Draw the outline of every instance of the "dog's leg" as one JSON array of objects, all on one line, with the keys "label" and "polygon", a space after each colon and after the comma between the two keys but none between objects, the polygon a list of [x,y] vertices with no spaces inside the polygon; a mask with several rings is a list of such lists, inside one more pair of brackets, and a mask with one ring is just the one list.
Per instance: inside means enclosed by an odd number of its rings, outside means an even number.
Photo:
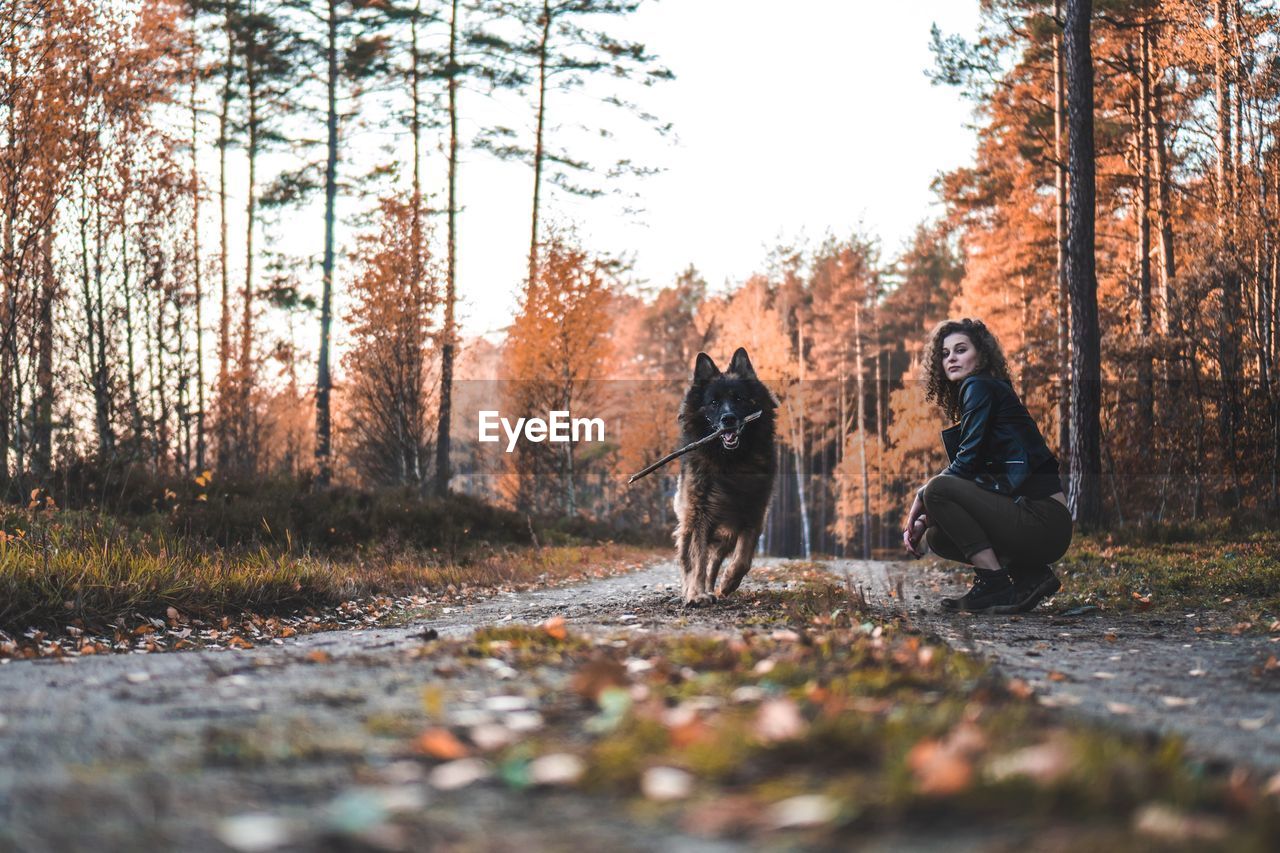
[{"label": "dog's leg", "polygon": [[694,541],[695,532],[691,525],[682,523],[677,530],[676,534],[681,577],[681,593],[683,602],[688,605],[694,594],[694,583],[696,576],[695,549]]},{"label": "dog's leg", "polygon": [[700,606],[713,603],[716,599],[707,586],[707,575],[708,563],[712,555],[711,532],[706,522],[697,518],[689,533],[687,546],[683,548],[682,570],[683,574],[683,599],[686,606]]},{"label": "dog's leg", "polygon": [[706,591],[715,591],[718,576],[723,562],[736,545],[736,539],[731,535],[717,542],[707,575]]},{"label": "dog's leg", "polygon": [[737,590],[751,566],[760,531],[756,529],[749,529],[741,532],[737,540],[729,570],[718,592],[721,597],[726,596]]}]

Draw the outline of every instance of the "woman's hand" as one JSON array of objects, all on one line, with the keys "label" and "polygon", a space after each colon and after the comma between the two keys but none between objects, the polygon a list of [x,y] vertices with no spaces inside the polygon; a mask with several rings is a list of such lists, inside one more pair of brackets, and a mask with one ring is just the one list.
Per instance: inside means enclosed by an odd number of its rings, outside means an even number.
[{"label": "woman's hand", "polygon": [[916,557],[923,556],[923,551],[918,548],[919,543],[928,527],[928,521],[923,502],[918,492],[910,509],[903,533],[904,547],[911,556]]}]

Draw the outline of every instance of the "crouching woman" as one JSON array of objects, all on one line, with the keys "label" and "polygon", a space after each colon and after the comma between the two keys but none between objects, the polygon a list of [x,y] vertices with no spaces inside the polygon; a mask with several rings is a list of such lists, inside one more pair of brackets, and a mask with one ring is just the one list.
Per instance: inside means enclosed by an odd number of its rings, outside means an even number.
[{"label": "crouching woman", "polygon": [[951,464],[917,491],[903,533],[904,546],[914,556],[922,556],[921,539],[939,556],[974,566],[973,588],[958,598],[944,598],[941,605],[947,609],[1000,614],[1027,612],[1061,587],[1050,565],[1066,552],[1072,537],[1072,519],[1061,484],[1058,464],[1030,415],[1014,391],[1005,357],[996,339],[980,320],[965,319],[942,322],[932,333],[927,344],[927,395],[955,424],[941,434]]}]

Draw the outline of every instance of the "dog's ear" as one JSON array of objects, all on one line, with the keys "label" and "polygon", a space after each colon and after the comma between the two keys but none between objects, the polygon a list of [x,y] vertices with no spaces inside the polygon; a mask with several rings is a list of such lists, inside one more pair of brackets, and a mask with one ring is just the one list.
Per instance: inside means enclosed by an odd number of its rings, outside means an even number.
[{"label": "dog's ear", "polygon": [[734,353],[729,366],[729,372],[737,374],[745,379],[754,380],[758,378],[751,364],[745,348],[739,347]]},{"label": "dog's ear", "polygon": [[722,374],[711,358],[704,352],[700,352],[696,357],[693,381],[701,383],[709,382]]}]

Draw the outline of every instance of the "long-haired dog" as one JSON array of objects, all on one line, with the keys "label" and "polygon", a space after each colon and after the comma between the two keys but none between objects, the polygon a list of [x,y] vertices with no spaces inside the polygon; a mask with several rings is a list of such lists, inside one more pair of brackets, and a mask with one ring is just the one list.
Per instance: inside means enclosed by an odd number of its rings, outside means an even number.
[{"label": "long-haired dog", "polygon": [[[692,443],[724,428],[718,441],[711,441],[684,455],[673,506],[678,520],[675,537],[682,574],[682,595],[685,606],[707,605],[736,590],[749,570],[771,497],[776,469],[774,438],[776,399],[758,379],[744,348],[737,348],[726,371],[722,373],[706,353],[697,354],[692,381],[681,406],[679,420],[684,444]],[[716,583],[722,563],[732,555],[728,571],[717,589]],[[744,425],[743,419],[759,410],[761,417]]]}]

